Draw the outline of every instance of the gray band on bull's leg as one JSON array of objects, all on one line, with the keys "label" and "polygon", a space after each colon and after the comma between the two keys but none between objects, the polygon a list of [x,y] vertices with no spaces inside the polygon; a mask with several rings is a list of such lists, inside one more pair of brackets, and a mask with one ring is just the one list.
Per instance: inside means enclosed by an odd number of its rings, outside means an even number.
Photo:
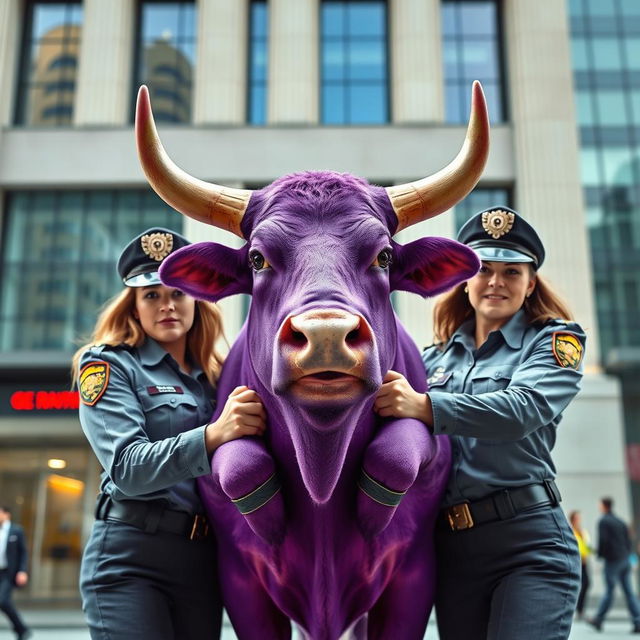
[{"label": "gray band on bull's leg", "polygon": [[373,500],[385,506],[394,507],[399,505],[406,492],[399,492],[389,489],[373,479],[362,468],[358,484],[359,488],[369,497]]},{"label": "gray band on bull's leg", "polygon": [[274,472],[262,485],[261,485],[248,494],[232,501],[238,509],[242,515],[250,514],[263,506],[280,491],[281,487],[280,481]]}]

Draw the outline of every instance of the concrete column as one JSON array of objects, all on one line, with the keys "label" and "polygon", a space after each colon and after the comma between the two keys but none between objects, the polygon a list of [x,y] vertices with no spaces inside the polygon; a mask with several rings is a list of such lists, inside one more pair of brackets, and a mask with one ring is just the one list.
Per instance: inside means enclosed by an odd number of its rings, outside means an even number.
[{"label": "concrete column", "polygon": [[268,122],[276,124],[314,124],[318,122],[319,114],[319,13],[318,0],[269,0],[269,79],[268,102]]},{"label": "concrete column", "polygon": [[194,90],[194,123],[236,124],[242,124],[246,120],[248,28],[249,10],[249,0],[198,0],[198,38]]},{"label": "concrete column", "polygon": [[126,125],[130,119],[131,80],[134,55],[135,3],[125,0],[84,0],[84,15],[82,29],[82,37],[74,120],[74,125]]},{"label": "concrete column", "polygon": [[389,4],[391,75],[392,120],[397,123],[443,122],[444,118],[444,81],[442,63],[440,0],[391,0]]},{"label": "concrete column", "polygon": [[21,8],[23,4],[20,0],[3,0],[0,4],[0,94],[3,98],[0,102],[0,126],[9,126],[12,122],[12,117],[15,106],[15,97],[16,77],[20,47],[20,34],[22,34],[22,13]]},{"label": "concrete column", "polygon": [[506,60],[508,64],[516,166],[516,208],[533,223],[543,239],[548,256],[541,272],[568,301],[576,317],[589,334],[586,364],[596,365],[599,361],[598,340],[584,203],[579,168],[579,145],[574,101],[570,52],[570,35],[565,2],[556,0],[507,0],[504,4],[506,36]]}]

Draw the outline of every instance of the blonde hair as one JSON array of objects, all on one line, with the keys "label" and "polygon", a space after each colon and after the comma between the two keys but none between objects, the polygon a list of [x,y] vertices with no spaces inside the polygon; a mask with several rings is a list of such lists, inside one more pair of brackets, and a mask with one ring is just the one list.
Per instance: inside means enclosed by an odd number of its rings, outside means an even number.
[{"label": "blonde hair", "polygon": [[[105,345],[114,346],[125,344],[136,348],[143,344],[146,335],[139,322],[134,316],[136,295],[135,288],[126,287],[123,291],[107,302],[99,315],[90,340],[76,351],[72,360],[72,379],[76,381],[79,371],[79,363],[83,353],[89,348],[95,345]],[[216,347],[218,340],[224,337],[221,312],[215,304],[196,299],[193,325],[187,335],[187,352],[195,363],[200,366],[210,382],[214,386],[219,376],[223,361],[223,358]]]},{"label": "blonde hair", "polygon": [[[464,322],[474,317],[474,311],[465,292],[466,283],[462,283],[439,298],[434,308],[433,316],[434,322],[434,336],[435,342],[444,345]],[[567,321],[573,321],[573,315],[566,304],[541,275],[534,272],[532,267],[529,267],[536,280],[536,285],[530,296],[524,300],[523,308],[529,324],[544,325],[551,320],[560,319]]]}]

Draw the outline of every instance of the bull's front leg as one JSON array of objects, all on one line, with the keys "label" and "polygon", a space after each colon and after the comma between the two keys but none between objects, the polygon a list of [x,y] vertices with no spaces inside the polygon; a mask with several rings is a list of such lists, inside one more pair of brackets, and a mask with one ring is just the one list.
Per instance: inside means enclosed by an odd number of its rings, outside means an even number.
[{"label": "bull's front leg", "polygon": [[421,468],[431,460],[436,451],[434,439],[422,422],[409,418],[385,420],[374,438],[365,450],[357,499],[357,513],[360,529],[365,537],[370,538],[377,535],[388,526],[405,494],[415,481]]},{"label": "bull's front leg", "polygon": [[276,544],[282,541],[285,531],[285,509],[274,460],[262,441],[256,438],[240,438],[226,443],[217,449],[212,459],[212,474],[224,493],[230,498],[254,532],[269,544]]}]

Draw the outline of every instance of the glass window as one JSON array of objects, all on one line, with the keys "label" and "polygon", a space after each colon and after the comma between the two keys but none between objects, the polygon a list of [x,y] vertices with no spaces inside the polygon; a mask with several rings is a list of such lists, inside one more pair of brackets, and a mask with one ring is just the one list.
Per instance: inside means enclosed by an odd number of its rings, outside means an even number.
[{"label": "glass window", "polygon": [[[585,191],[594,273],[607,275],[596,279],[595,283],[603,358],[606,363],[608,353],[613,347],[640,346],[640,332],[630,330],[637,322],[637,292],[640,288],[640,253],[637,246],[638,229],[640,224],[640,195],[637,186],[640,182],[638,126],[640,122],[640,93],[637,89],[640,67],[640,3],[635,0],[618,0],[611,2],[596,0],[571,0],[573,66],[577,88],[577,109],[580,123],[582,180]],[[636,506],[640,513],[640,492]]]},{"label": "glass window", "polygon": [[572,49],[573,67],[574,71],[588,69],[589,67],[588,49],[587,42],[584,38],[577,37],[573,38],[571,47]]},{"label": "glass window", "polygon": [[627,106],[626,96],[622,91],[600,90],[596,92],[596,101],[599,125],[623,125],[630,121]]},{"label": "glass window", "polygon": [[578,123],[582,126],[587,125],[591,125],[594,123],[593,102],[591,93],[584,91],[576,91],[576,100]]},{"label": "glass window", "polygon": [[625,61],[629,69],[637,70],[640,69],[640,37],[628,37],[623,42]]},{"label": "glass window", "polygon": [[250,41],[249,64],[249,84],[248,121],[252,124],[260,125],[265,124],[267,117],[267,89],[268,67],[268,6],[266,0],[252,0],[250,8]]},{"label": "glass window", "polygon": [[598,150],[594,148],[583,148],[581,152],[581,173],[583,186],[596,186],[602,183],[601,160]]},{"label": "glass window", "polygon": [[602,159],[604,171],[604,184],[613,187],[619,187],[623,185],[634,185],[634,180],[633,161],[634,155],[632,150],[628,147],[618,147],[614,148],[604,148],[600,153]]},{"label": "glass window", "polygon": [[387,14],[386,2],[324,0],[321,6],[321,121],[325,124],[377,124],[389,121],[388,93]]},{"label": "glass window", "polygon": [[26,6],[23,50],[17,96],[15,122],[24,125],[62,126],[72,124],[82,26],[82,7],[80,0],[63,2],[29,2]]},{"label": "glass window", "polygon": [[94,458],[88,446],[58,445],[53,448],[43,441],[29,447],[13,446],[4,439],[0,454],[0,484],[3,494],[3,502],[12,508],[12,520],[23,526],[32,569],[24,592],[29,598],[42,599],[64,603],[77,598],[77,590],[83,546],[82,531],[84,522],[93,518],[84,507],[95,499],[86,492],[97,485]]},{"label": "glass window", "polygon": [[511,190],[503,187],[495,188],[477,187],[461,202],[455,206],[455,220],[456,230],[459,230],[467,220],[477,213],[490,207],[497,206],[505,206],[512,207],[511,200]]},{"label": "glass window", "polygon": [[469,113],[471,87],[474,80],[481,80],[488,102],[490,118],[493,123],[502,122],[506,120],[503,92],[503,73],[500,47],[501,43],[500,19],[497,0],[443,0],[442,5],[443,59],[445,84],[445,118],[448,123],[466,123]]},{"label": "glass window", "polygon": [[621,51],[621,43],[615,38],[594,37],[591,41],[593,55],[594,69],[603,71],[612,70],[619,70],[622,64]]},{"label": "glass window", "polygon": [[121,250],[132,237],[152,226],[160,226],[181,230],[182,218],[153,193],[146,190],[122,191],[97,190],[93,191],[17,191],[9,194],[7,200],[2,269],[0,309],[0,351],[31,350],[52,350],[73,351],[78,337],[88,337],[94,325],[98,308],[122,287],[114,267]]},{"label": "glass window", "polygon": [[186,123],[191,121],[193,77],[196,54],[196,8],[193,0],[157,1],[141,1],[140,7],[136,57],[135,88],[133,95],[133,112],[138,87],[142,84],[148,85],[154,112],[155,120],[159,122]]}]

